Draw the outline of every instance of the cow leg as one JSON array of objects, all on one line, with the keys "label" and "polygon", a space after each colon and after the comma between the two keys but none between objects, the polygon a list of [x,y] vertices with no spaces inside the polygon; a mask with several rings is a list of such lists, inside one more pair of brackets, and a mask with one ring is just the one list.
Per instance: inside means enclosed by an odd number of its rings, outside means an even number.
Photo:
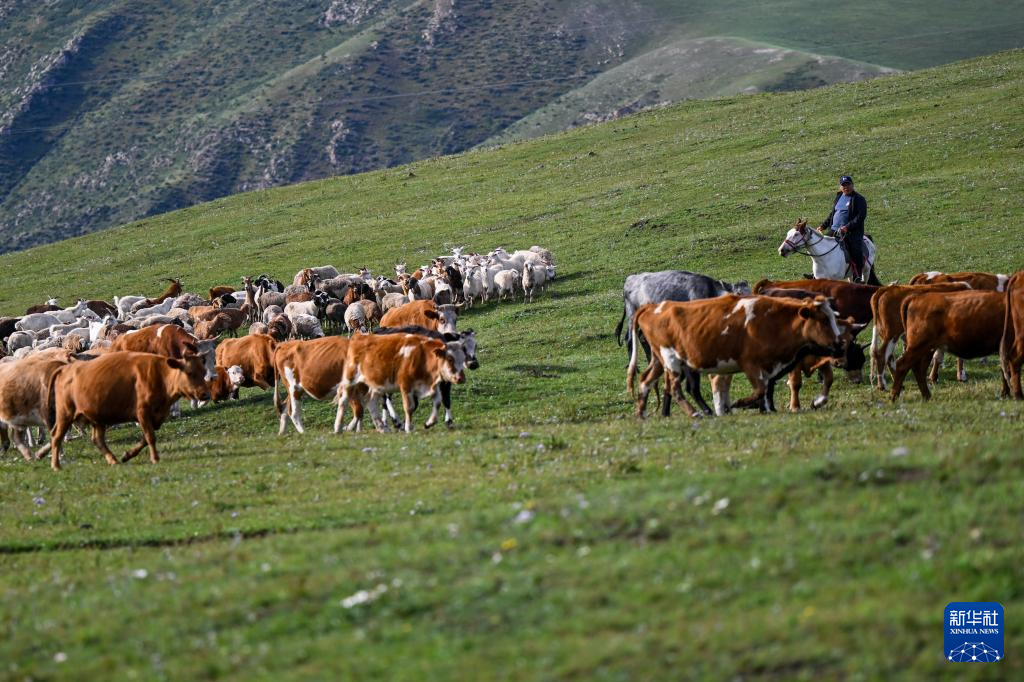
[{"label": "cow leg", "polygon": [[732,375],[728,374],[712,374],[710,378],[712,389],[713,401],[715,408],[715,413],[718,417],[727,414],[730,410],[730,392]]},{"label": "cow leg", "polygon": [[156,447],[156,439],[154,426],[147,417],[140,414],[139,425],[142,430],[144,438],[149,450],[151,463],[156,464],[159,460],[159,456]]},{"label": "cow leg", "polygon": [[653,357],[651,363],[645,371],[641,379],[635,409],[635,414],[637,418],[643,419],[649,394],[652,386],[660,377],[663,371],[663,367],[660,361]]},{"label": "cow leg", "polygon": [[913,370],[923,397],[926,400],[930,398],[930,391],[927,384],[928,359],[934,359],[930,348],[908,346],[896,364],[893,375],[893,385],[891,395],[893,401],[897,400],[901,393],[906,375],[909,371]]},{"label": "cow leg", "polygon": [[818,409],[826,405],[829,399],[830,391],[834,381],[834,373],[831,364],[825,364],[819,371],[819,375],[822,381],[822,389],[820,395],[813,400],[812,405],[813,409]]},{"label": "cow leg", "polygon": [[435,390],[432,397],[432,410],[425,424],[425,428],[430,428],[436,424],[439,416],[439,409],[443,401],[442,391],[439,385]]},{"label": "cow leg", "polygon": [[[661,396],[658,396],[661,408],[661,417],[670,417],[671,402],[673,395],[673,374],[670,372],[665,372],[665,379],[664,400],[661,400]],[[657,386],[655,386],[655,392],[657,397],[658,391]]]},{"label": "cow leg", "polygon": [[302,420],[302,390],[299,386],[289,387],[289,398],[288,415],[297,432],[301,434],[305,432]]},{"label": "cow leg", "polygon": [[799,394],[803,381],[803,374],[801,368],[796,368],[791,371],[787,382],[790,390],[790,412],[799,412],[800,406]]},{"label": "cow leg", "polygon": [[[1010,356],[1006,362],[1009,379],[1009,388],[1014,398],[1019,400],[1024,398],[1024,390],[1022,390],[1021,373],[1022,363],[1021,361],[1024,357],[1015,352],[1011,351]],[[1005,375],[1003,380],[1006,381]]]},{"label": "cow leg", "polygon": [[170,416],[173,418],[178,418],[181,416],[181,412],[180,401],[175,401],[172,406],[170,412]]},{"label": "cow leg", "polygon": [[767,412],[767,387],[765,381],[759,368],[746,368],[745,373],[753,388],[753,393],[749,397],[739,400],[735,404],[736,407],[756,407],[762,412]]},{"label": "cow leg", "polygon": [[445,424],[447,428],[452,429],[454,428],[454,424],[451,407],[451,390],[452,386],[450,382],[442,381],[439,386],[440,390],[442,403],[445,411]]},{"label": "cow leg", "polygon": [[683,369],[686,381],[686,390],[694,400],[702,413],[707,416],[711,416],[714,413],[710,407],[703,398],[701,390],[701,376],[699,372],[690,369],[684,366]]},{"label": "cow leg", "polygon": [[0,452],[6,452],[11,446],[11,441],[8,434],[9,427],[6,424],[0,423]]},{"label": "cow leg", "polygon": [[396,430],[402,427],[402,423],[398,418],[394,404],[390,394],[384,395],[384,405],[391,423]]},{"label": "cow leg", "polygon": [[375,427],[381,433],[389,431],[387,423],[382,418],[380,402],[380,396],[375,394],[371,393],[366,404]]},{"label": "cow leg", "polygon": [[960,382],[967,382],[967,374],[965,368],[965,363],[964,359],[957,357],[957,380]]},{"label": "cow leg", "polygon": [[26,444],[25,437],[26,430],[15,427],[10,427],[11,439],[19,453],[23,456],[26,461],[32,461],[32,457],[30,447]]},{"label": "cow leg", "polygon": [[777,377],[772,377],[767,380],[765,385],[764,406],[764,411],[771,412],[776,412],[774,401],[774,393]]},{"label": "cow leg", "polygon": [[939,381],[939,372],[944,360],[944,354],[942,350],[935,350],[932,360],[931,369],[929,373],[929,378],[933,384],[937,384]]},{"label": "cow leg", "polygon": [[[666,392],[665,399],[666,404],[670,401],[673,396],[680,406],[691,418],[699,416],[698,412],[689,402],[684,396],[682,388],[682,377],[672,371],[666,372],[669,377],[669,383],[671,387],[671,393]],[[698,393],[699,391],[699,383],[698,385]]]},{"label": "cow leg", "polygon": [[105,440],[105,436],[106,426],[94,425],[92,427],[91,440],[94,445],[103,455],[108,464],[113,465],[117,465],[119,461],[109,447]]},{"label": "cow leg", "polygon": [[51,448],[50,452],[51,458],[51,468],[56,471],[61,470],[60,461],[60,457],[64,438],[71,425],[72,420],[66,417],[58,405],[57,419],[53,430],[51,433]]},{"label": "cow leg", "polygon": [[[342,387],[341,391],[337,397],[337,410],[334,425],[334,433],[340,433],[345,407],[348,404],[353,402],[350,395],[349,387],[347,385]],[[352,424],[351,426],[345,430],[351,430]]]},{"label": "cow leg", "polygon": [[404,429],[406,433],[411,433],[413,429],[413,424],[412,415],[416,408],[416,407],[411,390],[402,389],[401,393],[405,415]]}]

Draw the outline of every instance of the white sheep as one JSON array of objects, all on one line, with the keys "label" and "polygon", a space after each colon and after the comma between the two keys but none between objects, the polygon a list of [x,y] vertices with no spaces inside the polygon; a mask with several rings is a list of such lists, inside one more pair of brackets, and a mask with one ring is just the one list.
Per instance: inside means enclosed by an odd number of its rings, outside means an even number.
[{"label": "white sheep", "polygon": [[515,269],[509,268],[495,274],[495,285],[498,295],[501,300],[505,300],[506,295],[515,301],[516,295],[516,284],[520,281],[521,275],[519,271]]},{"label": "white sheep", "polygon": [[168,298],[162,303],[137,310],[132,316],[137,319],[147,317],[154,315],[165,315],[174,306],[174,299]]},{"label": "white sheep", "polygon": [[365,310],[363,306],[354,304],[348,306],[345,311],[344,317],[346,326],[349,331],[351,336],[357,329],[364,334],[367,333],[367,322]]},{"label": "white sheep", "polygon": [[15,325],[15,330],[20,331],[29,331],[33,332],[47,329],[53,325],[61,324],[61,321],[53,315],[48,313],[34,313],[22,317]]},{"label": "white sheep", "polygon": [[119,297],[114,296],[114,304],[119,313],[119,318],[122,320],[126,319],[130,316],[132,307],[138,302],[146,300],[147,296],[135,295],[129,295],[131,296]]},{"label": "white sheep", "polygon": [[543,266],[537,266],[531,262],[525,262],[522,277],[522,287],[524,291],[524,298],[532,302],[535,290],[543,290],[544,283],[546,278],[546,271]]}]

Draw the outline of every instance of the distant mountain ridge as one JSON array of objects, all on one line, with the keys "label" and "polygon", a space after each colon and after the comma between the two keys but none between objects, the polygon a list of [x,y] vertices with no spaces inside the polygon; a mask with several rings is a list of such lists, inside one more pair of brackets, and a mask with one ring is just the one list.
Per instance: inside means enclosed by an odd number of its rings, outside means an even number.
[{"label": "distant mountain ridge", "polygon": [[[368,170],[550,132],[681,99],[814,86],[995,51],[1019,43],[1013,23],[1024,21],[1024,9],[981,0],[967,9],[954,2],[861,3],[859,14],[894,14],[834,43],[836,19],[808,0],[781,3],[644,0],[522,0],[512,3],[489,0],[222,0],[216,3],[182,0],[153,3],[107,0],[86,3],[16,0],[0,6],[0,252],[26,248],[243,191]],[[959,40],[941,39],[943,29]]]}]

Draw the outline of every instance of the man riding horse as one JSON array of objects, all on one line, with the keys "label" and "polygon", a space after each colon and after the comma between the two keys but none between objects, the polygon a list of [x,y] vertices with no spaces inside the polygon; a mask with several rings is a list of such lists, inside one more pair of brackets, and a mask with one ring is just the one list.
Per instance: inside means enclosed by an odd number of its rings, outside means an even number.
[{"label": "man riding horse", "polygon": [[853,179],[848,175],[842,175],[839,180],[840,189],[834,198],[831,212],[819,226],[818,231],[825,235],[834,236],[841,245],[851,269],[853,282],[863,282],[864,260],[863,250],[864,234],[864,223],[867,213],[867,203],[865,198],[854,190]]}]

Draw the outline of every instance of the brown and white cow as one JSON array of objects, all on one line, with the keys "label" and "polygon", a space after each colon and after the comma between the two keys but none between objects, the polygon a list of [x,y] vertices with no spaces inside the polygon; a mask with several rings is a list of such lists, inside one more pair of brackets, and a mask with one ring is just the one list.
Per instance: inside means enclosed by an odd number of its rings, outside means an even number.
[{"label": "brown and white cow", "polygon": [[380,320],[380,327],[393,327],[418,326],[444,333],[456,333],[457,312],[462,308],[462,304],[454,305],[437,305],[431,300],[418,300],[390,310]]},{"label": "brown and white cow", "polygon": [[971,289],[966,282],[948,282],[939,284],[917,285],[891,285],[878,288],[871,300],[872,315],[874,320],[870,353],[871,357],[871,375],[873,383],[881,390],[886,390],[885,369],[893,370],[895,364],[894,353],[898,341],[905,333],[901,311],[903,302],[908,298],[919,294],[963,291]]},{"label": "brown and white cow", "polygon": [[[358,401],[368,408],[375,426],[380,431],[387,431],[387,425],[382,418],[380,404],[383,397],[395,391],[401,391],[405,416],[404,431],[412,432],[412,417],[418,398],[433,397],[433,410],[425,425],[428,429],[437,422],[441,401],[440,382],[464,383],[465,355],[461,342],[450,343],[414,334],[359,335],[350,340],[342,381],[338,390],[339,410],[335,423],[335,432],[340,431],[343,406],[352,401]],[[346,429],[360,428],[360,420],[355,418]]]},{"label": "brown and white cow", "polygon": [[[773,411],[771,392],[777,379],[792,369],[797,361],[809,353],[832,355],[842,353],[842,335],[834,312],[825,298],[805,301],[757,296],[725,296],[686,302],[669,301],[641,306],[631,321],[632,332],[641,331],[653,349],[650,364],[644,372],[636,399],[636,415],[643,418],[650,389],[667,367],[673,378],[672,392],[678,403],[691,416],[698,414],[681,393],[680,379],[684,366],[697,373],[723,375],[744,372],[754,389],[753,396],[737,402],[737,406],[757,407],[763,411]],[[637,365],[637,344],[634,345],[627,374],[627,388],[632,394]],[[728,406],[722,392],[727,388],[714,386],[716,412],[723,413]],[[699,374],[695,388],[699,391]]]},{"label": "brown and white cow", "polygon": [[1021,382],[1021,368],[1024,363],[1024,271],[1018,271],[1010,279],[1006,287],[1006,311],[1000,347],[1000,357],[1004,380],[1008,384],[1014,398],[1024,399]]},{"label": "brown and white cow", "polygon": [[[350,339],[340,336],[333,336],[304,341],[288,341],[277,346],[273,359],[276,379],[274,386],[274,406],[279,416],[279,434],[285,434],[289,418],[299,433],[305,433],[302,418],[302,400],[304,393],[317,400],[323,400],[336,397],[338,388],[342,380]],[[283,383],[286,391],[284,410],[279,402],[278,383]],[[339,416],[343,412],[344,404],[338,404]],[[361,419],[361,408],[356,411]]]},{"label": "brown and white cow", "polygon": [[203,356],[189,353],[180,359],[145,353],[125,351],[107,353],[93,360],[67,365],[54,373],[49,386],[50,410],[48,421],[52,425],[51,442],[51,465],[54,470],[60,470],[61,443],[73,423],[92,425],[92,441],[111,465],[119,463],[105,441],[106,429],[111,425],[136,421],[143,432],[143,441],[126,452],[121,461],[128,461],[148,445],[151,462],[158,462],[155,432],[167,418],[173,405],[182,397],[207,401],[210,396]]},{"label": "brown and white cow", "polygon": [[[902,302],[901,315],[906,332],[906,349],[896,364],[893,374],[892,400],[899,398],[907,372],[913,371],[923,398],[927,401],[931,396],[926,375],[928,363],[936,350],[943,350],[965,359],[979,358],[999,353],[1006,313],[1005,294],[993,291],[946,292],[926,293],[909,297]],[[1004,380],[1004,395],[1007,389]]]},{"label": "brown and white cow", "polygon": [[[226,367],[218,365],[215,369],[217,377],[208,382],[211,402],[218,402],[227,400],[237,395],[238,388],[246,381],[242,368],[238,365]],[[199,401],[193,401],[193,407],[200,407],[204,404]]]},{"label": "brown and white cow", "polygon": [[910,279],[910,285],[935,284],[966,283],[970,289],[1003,292],[1009,279],[1009,275],[980,272],[967,272],[945,273],[937,271],[918,273]]},{"label": "brown and white cow", "polygon": [[[0,363],[0,427],[5,424],[10,428],[11,440],[26,460],[31,460],[31,454],[24,438],[25,430],[33,426],[46,427],[49,383],[54,373],[74,360],[72,354],[62,349],[55,348],[36,353],[20,360]],[[36,458],[41,458],[49,449],[49,443],[36,453]]]},{"label": "brown and white cow", "polygon": [[256,334],[223,341],[216,349],[216,364],[225,367],[240,366],[245,377],[244,387],[257,386],[265,390],[271,388],[275,383],[274,355],[278,342],[271,336],[264,334]]}]

